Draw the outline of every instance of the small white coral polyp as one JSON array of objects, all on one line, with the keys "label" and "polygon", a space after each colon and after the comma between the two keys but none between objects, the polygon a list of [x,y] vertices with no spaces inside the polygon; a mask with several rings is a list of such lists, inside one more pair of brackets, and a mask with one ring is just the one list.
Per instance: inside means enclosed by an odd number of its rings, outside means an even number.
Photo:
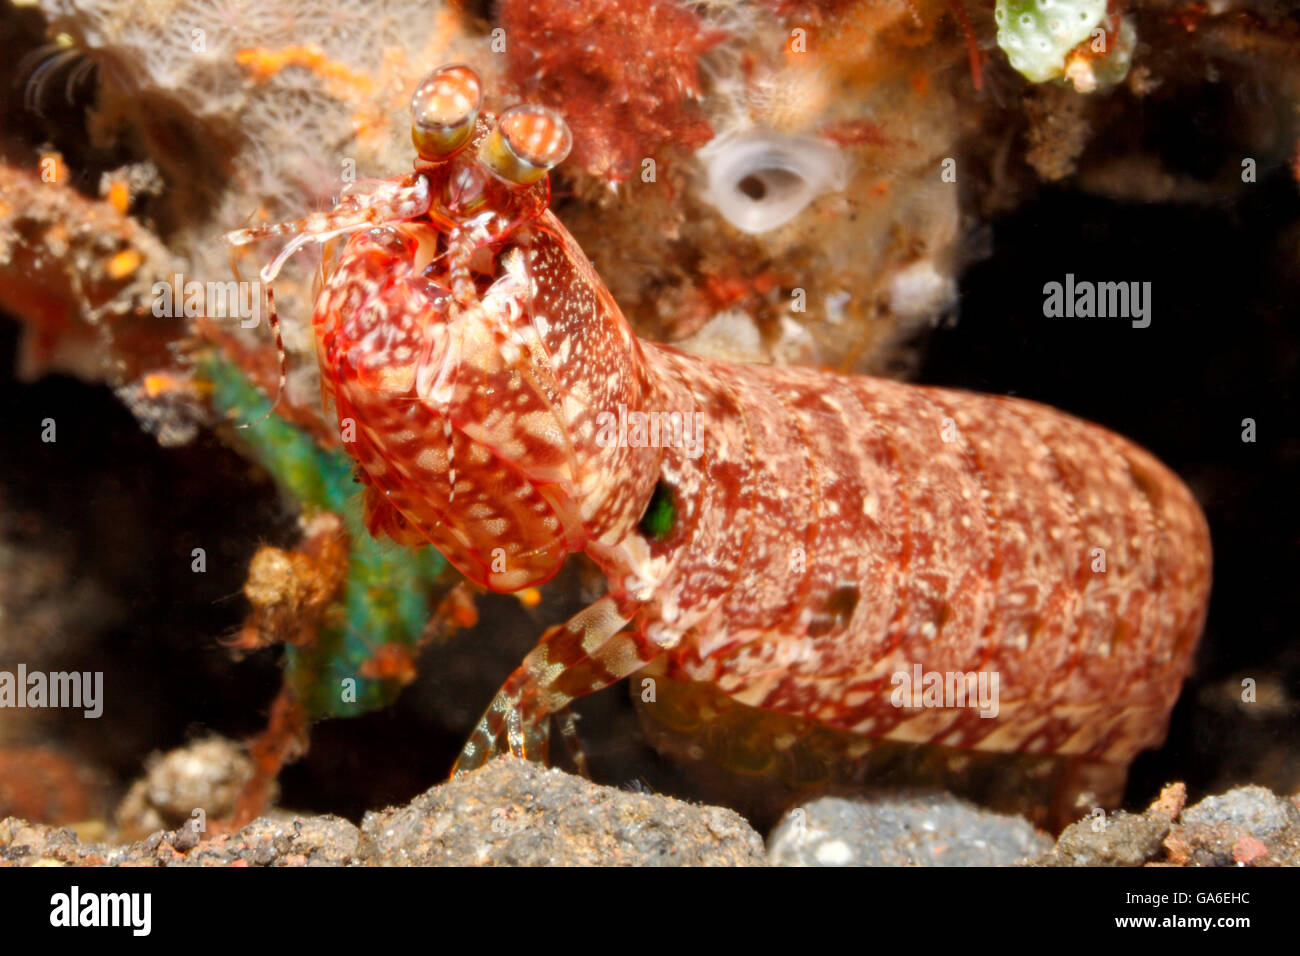
[{"label": "small white coral polyp", "polygon": [[768,232],[792,220],[822,193],[843,190],[847,180],[849,162],[839,146],[817,138],[783,134],[771,131],[749,131],[720,136],[698,151],[697,156],[705,168],[706,182],[702,197],[715,207],[724,218],[739,230],[752,234]]}]

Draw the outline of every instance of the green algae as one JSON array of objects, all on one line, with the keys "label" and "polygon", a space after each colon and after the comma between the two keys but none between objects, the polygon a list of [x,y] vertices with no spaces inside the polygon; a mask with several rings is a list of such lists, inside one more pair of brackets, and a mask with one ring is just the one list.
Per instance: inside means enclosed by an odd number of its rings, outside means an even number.
[{"label": "green algae", "polygon": [[257,423],[238,431],[234,438],[304,512],[329,511],[340,516],[349,535],[348,572],[339,615],[327,615],[341,623],[322,625],[317,641],[306,647],[286,646],[286,678],[311,718],[356,716],[389,705],[401,689],[399,681],[361,676],[362,665],[383,645],[396,644],[414,651],[433,612],[431,595],[447,564],[433,547],[414,551],[371,537],[364,525],[362,498],[351,461],[342,450],[321,448],[309,434],[275,415],[266,415],[271,403],[252,386],[235,364],[213,352],[196,362],[197,374],[212,384],[212,405],[230,417]]}]

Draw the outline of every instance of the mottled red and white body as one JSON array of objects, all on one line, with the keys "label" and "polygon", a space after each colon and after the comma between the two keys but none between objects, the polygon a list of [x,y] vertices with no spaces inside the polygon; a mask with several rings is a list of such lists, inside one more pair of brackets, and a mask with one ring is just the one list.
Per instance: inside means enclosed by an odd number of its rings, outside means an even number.
[{"label": "mottled red and white body", "polygon": [[[406,212],[359,222],[356,207],[317,233],[353,232],[317,302],[314,319],[323,379],[365,483],[370,529],[413,546],[432,544],[468,577],[497,591],[514,591],[550,579],[570,552],[586,551],[609,579],[608,595],[545,636],[503,687],[460,757],[462,771],[505,751],[545,759],[550,715],[655,661],[668,678],[706,683],[739,702],[867,736],[980,750],[1057,754],[1100,769],[1095,788],[1107,800],[1134,755],[1160,741],[1203,624],[1211,576],[1206,522],[1184,484],[1146,452],[1109,432],[1033,402],[791,368],[749,367],[701,359],[636,338],[582,251],[549,210],[545,172],[567,149],[561,120],[538,107],[482,116],[463,66],[433,74],[437,123],[423,123],[417,92],[417,172],[395,182]],[[919,693],[899,704],[897,676],[922,672],[998,675],[996,715],[972,706],[929,706]],[[601,427],[635,413],[699,415],[703,450],[670,440],[611,440]]]}]

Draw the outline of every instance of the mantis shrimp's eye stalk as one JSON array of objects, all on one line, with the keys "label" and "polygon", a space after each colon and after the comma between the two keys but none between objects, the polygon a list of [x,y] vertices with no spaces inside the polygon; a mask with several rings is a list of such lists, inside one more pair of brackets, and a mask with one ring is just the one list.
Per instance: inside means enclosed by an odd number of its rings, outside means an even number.
[{"label": "mantis shrimp's eye stalk", "polygon": [[532,185],[566,158],[572,145],[572,135],[564,119],[555,111],[543,106],[521,105],[512,108],[500,115],[496,127],[480,149],[480,159],[502,179],[519,186]]},{"label": "mantis shrimp's eye stalk", "polygon": [[412,123],[412,139],[421,159],[433,162],[445,160],[462,148],[471,138],[482,100],[481,80],[469,66],[452,64],[434,71],[416,88],[411,101]]}]

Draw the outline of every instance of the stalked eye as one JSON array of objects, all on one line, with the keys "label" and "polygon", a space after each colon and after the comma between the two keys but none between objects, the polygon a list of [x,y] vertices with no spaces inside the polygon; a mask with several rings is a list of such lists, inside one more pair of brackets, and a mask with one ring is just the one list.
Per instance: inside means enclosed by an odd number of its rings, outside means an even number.
[{"label": "stalked eye", "polygon": [[572,136],[564,119],[556,112],[543,106],[519,105],[501,114],[496,127],[480,149],[480,159],[495,173],[503,179],[517,185],[531,185],[566,158],[572,145]]},{"label": "stalked eye", "polygon": [[416,88],[411,101],[412,123],[412,139],[421,158],[430,161],[444,160],[462,148],[472,136],[482,99],[482,87],[478,76],[469,66],[452,64],[434,71]]}]

